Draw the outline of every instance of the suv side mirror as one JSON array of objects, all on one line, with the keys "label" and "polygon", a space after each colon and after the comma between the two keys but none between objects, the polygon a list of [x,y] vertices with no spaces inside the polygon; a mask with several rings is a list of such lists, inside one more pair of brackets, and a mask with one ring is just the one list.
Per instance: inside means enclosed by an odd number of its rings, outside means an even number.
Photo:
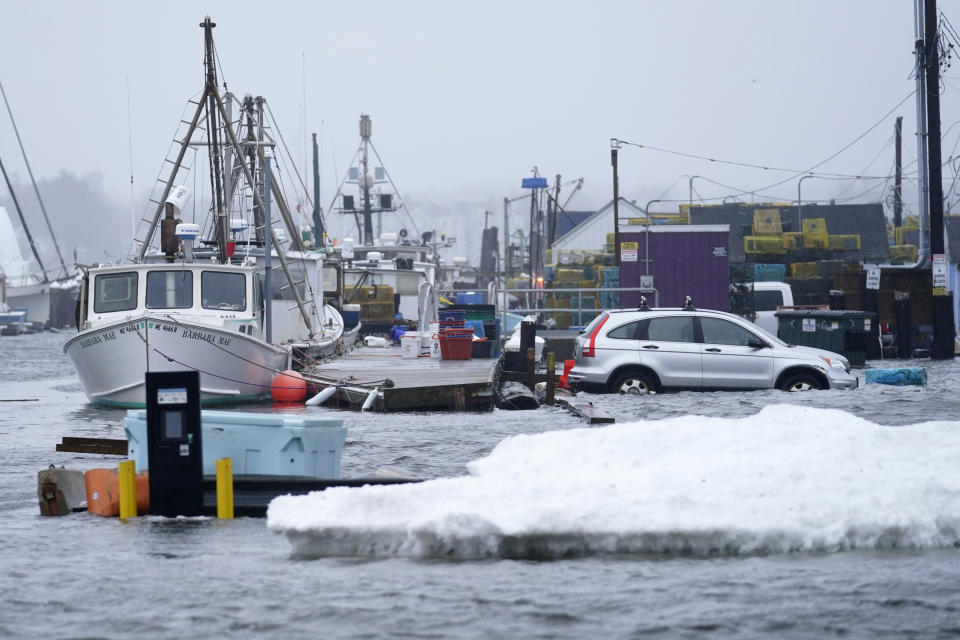
[{"label": "suv side mirror", "polygon": [[754,349],[769,348],[769,344],[761,340],[757,339],[752,339],[748,342],[747,346]]}]

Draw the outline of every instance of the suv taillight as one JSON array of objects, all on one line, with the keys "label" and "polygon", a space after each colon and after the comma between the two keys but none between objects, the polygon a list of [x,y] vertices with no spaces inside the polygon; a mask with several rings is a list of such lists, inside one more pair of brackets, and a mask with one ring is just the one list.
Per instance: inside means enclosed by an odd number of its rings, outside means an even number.
[{"label": "suv taillight", "polygon": [[606,315],[596,326],[586,338],[583,350],[582,351],[582,357],[595,357],[595,340],[600,330],[610,316]]}]

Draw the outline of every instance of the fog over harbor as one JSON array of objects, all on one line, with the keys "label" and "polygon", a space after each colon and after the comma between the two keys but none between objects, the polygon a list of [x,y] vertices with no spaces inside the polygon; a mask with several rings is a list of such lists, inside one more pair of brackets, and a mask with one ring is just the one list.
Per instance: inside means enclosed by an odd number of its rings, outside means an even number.
[{"label": "fog over harbor", "polygon": [[[133,218],[141,214],[188,99],[202,90],[202,33],[198,26],[206,13],[213,17],[221,78],[232,92],[266,96],[299,171],[311,172],[310,133],[319,135],[321,204],[327,210],[359,140],[356,122],[362,112],[373,118],[373,140],[418,225],[459,237],[452,254],[475,259],[486,210],[491,224],[503,224],[503,198],[521,195],[520,181],[536,167],[548,180],[584,178],[583,188],[569,201],[570,209],[595,210],[611,198],[610,138],[631,142],[620,153],[621,195],[642,205],[658,197],[665,211],[684,201],[719,202],[725,197],[789,202],[797,198],[796,179],[787,179],[830,158],[817,171],[875,177],[870,179],[810,179],[803,184],[804,201],[886,202],[891,188],[894,118],[904,116],[904,209],[911,214],[916,203],[913,2],[804,2],[800,3],[632,2],[490,2],[475,6],[434,2],[403,4],[375,1],[358,6],[340,3],[175,2],[160,4],[96,2],[7,3],[0,29],[0,78],[64,252],[82,262],[104,261],[125,254]],[[9,118],[0,116],[0,151],[29,220],[37,220],[37,205]],[[945,162],[955,154],[960,134],[956,101],[960,77],[945,69],[942,104]],[[355,234],[352,218],[326,213],[333,235]],[[523,224],[527,211],[518,204],[511,209],[512,225]],[[944,168],[945,193],[956,175],[950,163]],[[36,233],[46,256],[52,249],[45,233]],[[4,186],[0,203],[14,211]]]}]

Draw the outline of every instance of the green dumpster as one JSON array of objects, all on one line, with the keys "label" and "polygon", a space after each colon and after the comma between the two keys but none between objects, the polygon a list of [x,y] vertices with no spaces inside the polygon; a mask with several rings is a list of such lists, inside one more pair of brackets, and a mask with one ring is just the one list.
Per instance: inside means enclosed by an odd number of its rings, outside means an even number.
[{"label": "green dumpster", "polygon": [[876,312],[846,310],[804,309],[785,309],[776,312],[779,337],[787,343],[823,349],[842,354],[847,358],[852,366],[861,367],[865,365],[868,340],[876,333]]}]

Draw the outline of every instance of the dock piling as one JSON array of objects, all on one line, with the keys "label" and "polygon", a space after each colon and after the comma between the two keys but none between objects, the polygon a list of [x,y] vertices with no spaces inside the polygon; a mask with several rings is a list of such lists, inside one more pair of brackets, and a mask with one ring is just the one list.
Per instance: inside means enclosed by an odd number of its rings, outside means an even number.
[{"label": "dock piling", "polygon": [[216,461],[216,483],[217,505],[217,519],[234,519],[234,494],[232,464],[232,458],[221,458]]},{"label": "dock piling", "polygon": [[552,351],[547,353],[546,374],[546,397],[545,401],[548,406],[553,406],[555,402],[556,376],[556,359],[555,355]]},{"label": "dock piling", "polygon": [[126,460],[118,464],[119,488],[119,516],[121,520],[137,517],[136,473],[134,460]]},{"label": "dock piling", "polygon": [[526,378],[526,385],[530,391],[535,393],[536,380],[535,371],[536,366],[535,355],[535,349],[532,347],[526,349],[526,362],[525,366]]}]

